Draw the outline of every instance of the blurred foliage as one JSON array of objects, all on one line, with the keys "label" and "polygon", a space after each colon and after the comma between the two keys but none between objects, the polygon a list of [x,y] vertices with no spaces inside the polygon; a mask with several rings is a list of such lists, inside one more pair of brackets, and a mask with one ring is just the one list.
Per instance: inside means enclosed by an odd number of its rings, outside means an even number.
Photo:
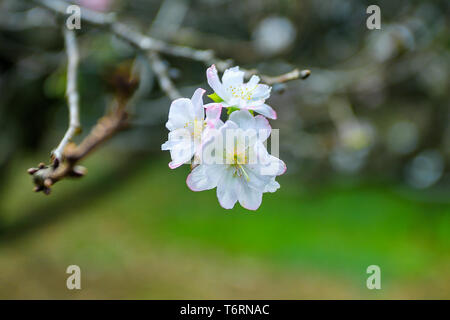
[{"label": "blurred foliage", "polygon": [[[450,298],[449,276],[450,250],[450,105],[450,37],[448,1],[380,1],[383,29],[371,32],[365,27],[367,1],[289,1],[251,0],[79,1],[92,9],[117,11],[120,19],[144,31],[152,28],[152,35],[184,45],[215,50],[221,58],[233,58],[238,64],[273,75],[298,67],[313,70],[307,81],[296,81],[276,87],[269,103],[277,110],[279,118],[272,126],[280,128],[281,156],[289,170],[280,180],[282,187],[276,194],[265,195],[262,207],[255,215],[237,207],[229,213],[218,206],[214,192],[191,193],[184,184],[188,167],[172,171],[165,166],[169,156],[158,151],[167,134],[164,126],[170,101],[163,95],[145,58],[139,57],[134,61],[142,82],[133,105],[133,128],[117,137],[105,150],[87,161],[89,175],[78,182],[64,181],[48,199],[31,193],[31,184],[24,170],[47,158],[67,127],[67,109],[64,95],[66,59],[59,21],[54,15],[25,1],[1,0],[0,5],[0,248],[0,298],[36,297],[41,298],[258,298]],[[99,119],[112,97],[107,84],[116,66],[134,60],[135,50],[105,32],[83,25],[78,35],[81,54],[79,80],[83,134]],[[187,95],[197,86],[205,87],[205,67],[200,63],[163,56],[177,87]],[[86,277],[83,290],[75,294],[64,289],[66,266],[79,263]],[[383,291],[370,293],[365,287],[367,265],[380,264],[383,274]],[[171,12],[169,21],[160,18],[160,7]]]},{"label": "blurred foliage", "polygon": [[[450,206],[416,202],[400,197],[401,190],[386,187],[375,181],[354,185],[337,181],[319,189],[306,189],[298,186],[295,180],[288,177],[279,178],[283,188],[277,193],[266,196],[260,210],[256,213],[239,208],[226,212],[218,205],[213,191],[193,194],[182,182],[189,168],[166,172],[166,163],[145,157],[136,161],[137,169],[119,175],[113,164],[105,166],[103,159],[111,157],[103,153],[88,161],[89,167],[97,172],[98,181],[92,176],[78,182],[64,182],[50,198],[28,193],[26,179],[21,179],[12,184],[6,200],[2,206],[14,231],[5,236],[0,259],[2,270],[0,281],[6,285],[0,292],[0,297],[159,298],[447,298],[450,293],[448,273],[450,242]],[[77,293],[68,293],[63,286],[66,266],[75,262],[83,269],[83,289]],[[376,293],[365,289],[366,267],[375,263],[382,268],[382,290]],[[59,216],[66,219],[49,224],[46,218]],[[35,278],[39,272],[45,274],[44,280]],[[25,272],[28,282],[22,280]]]}]

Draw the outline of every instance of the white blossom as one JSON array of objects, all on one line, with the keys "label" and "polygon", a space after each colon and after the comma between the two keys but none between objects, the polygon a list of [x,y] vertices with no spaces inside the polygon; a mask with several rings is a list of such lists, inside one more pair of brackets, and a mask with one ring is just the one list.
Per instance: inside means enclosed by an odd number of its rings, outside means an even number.
[{"label": "white blossom", "polygon": [[263,115],[268,118],[273,119],[277,119],[277,113],[268,105],[264,102],[269,98],[271,90],[270,86],[263,84],[259,84],[260,78],[254,74],[247,83],[244,83],[244,72],[239,70],[238,66],[225,70],[225,71],[222,77],[222,81],[220,81],[215,65],[213,65],[207,69],[207,77],[208,83],[218,96],[224,101],[220,101],[224,107],[234,107],[238,109],[252,110]]},{"label": "white blossom", "polygon": [[[220,119],[220,115],[222,107],[220,104],[210,104],[204,107],[202,97],[206,90],[198,88],[194,93],[191,99],[184,98],[180,98],[173,101],[170,107],[169,114],[169,118],[166,126],[170,131],[167,141],[161,146],[161,150],[169,150],[171,155],[172,160],[169,164],[169,168],[173,169],[178,167],[185,163],[188,163],[195,156],[199,154],[203,143],[213,129],[220,127],[224,124]],[[206,110],[206,120],[205,117],[205,108]]]},{"label": "white blossom", "polygon": [[279,188],[279,184],[275,181],[275,177],[282,174],[287,170],[284,162],[268,153],[263,143],[270,134],[271,128],[267,120],[261,115],[254,117],[246,110],[240,110],[232,113],[227,121],[209,138],[207,144],[213,145],[213,153],[218,160],[214,162],[204,156],[201,163],[191,171],[187,179],[187,186],[194,191],[200,191],[217,188],[217,196],[220,204],[223,208],[232,209],[237,201],[246,209],[255,210],[261,205],[263,192],[274,192]]}]

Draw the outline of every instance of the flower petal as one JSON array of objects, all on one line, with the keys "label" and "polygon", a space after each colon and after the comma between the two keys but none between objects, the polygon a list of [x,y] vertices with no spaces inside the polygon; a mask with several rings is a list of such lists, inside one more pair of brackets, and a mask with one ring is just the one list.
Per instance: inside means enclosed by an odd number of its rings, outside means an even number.
[{"label": "flower petal", "polygon": [[240,86],[243,84],[244,78],[244,72],[239,70],[238,66],[232,68],[226,69],[222,77],[222,82],[224,87],[227,88],[230,86],[234,86],[235,87]]},{"label": "flower petal", "polygon": [[206,165],[200,164],[192,170],[192,171],[188,176],[186,182],[189,188],[193,191],[202,191],[211,189],[216,187],[225,170],[225,166],[221,165]]},{"label": "flower petal", "polygon": [[179,141],[169,140],[167,141],[163,144],[161,146],[161,150],[165,151],[170,150],[174,147],[179,143],[181,142]]},{"label": "flower petal", "polygon": [[238,110],[240,111],[235,111],[230,114],[229,119],[230,120],[236,123],[239,127],[240,128],[244,130],[250,129],[254,129],[255,125],[254,118],[250,113],[248,110]]},{"label": "flower petal", "polygon": [[220,134],[224,137],[226,136],[227,129],[228,130],[235,130],[239,129],[239,127],[235,122],[231,120],[227,120],[223,126],[219,129]]},{"label": "flower petal", "polygon": [[284,174],[286,170],[286,166],[283,161],[269,154],[266,148],[262,142],[257,142],[254,146],[253,150],[256,154],[256,159],[253,159],[249,165],[252,171],[254,171],[256,174],[268,176],[276,176]]},{"label": "flower petal", "polygon": [[248,165],[244,165],[244,169],[248,177],[249,178],[245,180],[248,185],[252,188],[261,192],[264,192],[265,189],[272,179],[272,177],[271,176],[261,175],[259,171],[256,166]]},{"label": "flower petal", "polygon": [[258,131],[256,127],[255,128],[256,123],[254,118],[248,110],[241,110],[231,113],[229,120],[237,124],[240,130],[235,133],[237,137],[237,144],[244,144],[246,148],[253,146],[255,142],[259,139],[258,136]]},{"label": "flower petal", "polygon": [[262,103],[264,104],[262,104],[255,106],[251,106],[247,107],[248,110],[252,110],[261,114],[268,118],[273,119],[277,119],[277,115],[275,111],[269,105]]},{"label": "flower petal", "polygon": [[276,176],[281,175],[285,173],[287,168],[284,162],[281,160],[271,155],[270,154],[265,162],[266,163],[261,164],[260,170],[260,174],[263,175]]},{"label": "flower petal", "polygon": [[267,119],[263,116],[259,115],[255,117],[252,116],[249,111],[246,110],[234,111],[230,116],[229,119],[236,123],[238,126],[244,130],[255,130],[258,136],[258,141],[264,142],[270,135],[271,131],[271,127]]},{"label": "flower petal", "polygon": [[248,87],[251,88],[259,84],[260,78],[258,76],[254,75],[250,78],[250,79],[247,84]]},{"label": "flower petal", "polygon": [[262,192],[254,189],[242,182],[241,186],[240,191],[238,195],[238,200],[242,207],[249,210],[256,210],[260,207],[262,200]]},{"label": "flower petal", "polygon": [[191,147],[182,147],[178,148],[174,148],[170,151],[172,159],[172,160],[169,164],[169,168],[173,169],[177,168],[182,165],[189,162],[192,158],[194,154],[194,149],[193,151]]},{"label": "flower petal", "polygon": [[217,188],[217,196],[220,204],[223,208],[228,209],[232,209],[238,200],[238,195],[240,191],[240,186],[238,178],[234,177],[232,170],[227,170],[222,176],[218,183]]},{"label": "flower petal", "polygon": [[204,118],[203,98],[203,94],[207,91],[201,88],[198,88],[194,93],[191,99],[193,107],[194,117],[199,120],[203,120]]},{"label": "flower petal", "polygon": [[191,121],[194,117],[193,112],[193,108],[191,100],[186,98],[180,98],[173,101],[170,107],[169,112],[169,118],[166,124],[167,129],[171,131],[179,128],[183,128],[187,122]]},{"label": "flower petal", "polygon": [[259,100],[263,100],[263,101],[269,98],[270,96],[271,91],[271,87],[267,85],[263,84],[258,84],[254,90],[253,91],[252,100],[256,101]]},{"label": "flower petal", "polygon": [[203,131],[202,136],[202,147],[210,142],[210,140],[214,138],[217,133],[217,130],[222,127],[224,123],[220,118],[222,108],[222,104],[209,104],[206,108],[206,126]]},{"label": "flower petal", "polygon": [[268,120],[263,116],[258,114],[255,118],[255,127],[257,131],[258,129],[258,136],[260,141],[262,142],[266,141],[269,136],[270,136],[272,128],[271,127]]},{"label": "flower petal", "polygon": [[189,130],[184,128],[180,128],[169,132],[168,139],[161,147],[161,150],[170,150],[177,146],[179,143],[190,144],[192,139],[192,138],[191,134]]},{"label": "flower petal", "polygon": [[169,132],[169,138],[167,142],[161,147],[166,150],[170,150],[172,160],[173,161],[169,163],[169,167],[172,169],[176,168],[189,161],[190,161],[195,151],[195,144],[189,131],[189,130],[182,128]]},{"label": "flower petal", "polygon": [[210,86],[216,93],[220,97],[225,100],[228,96],[228,95],[222,84],[219,79],[217,71],[217,70],[214,64],[211,67],[207,69],[207,79],[208,83]]},{"label": "flower petal", "polygon": [[220,117],[222,109],[222,105],[220,104],[213,103],[206,106],[205,105],[206,111],[206,119],[207,121],[211,121],[215,120],[220,119]]},{"label": "flower petal", "polygon": [[270,182],[271,183],[267,184],[264,190],[264,192],[268,192],[272,193],[276,191],[276,190],[280,188],[280,187],[279,183],[275,181],[275,177],[273,177]]}]

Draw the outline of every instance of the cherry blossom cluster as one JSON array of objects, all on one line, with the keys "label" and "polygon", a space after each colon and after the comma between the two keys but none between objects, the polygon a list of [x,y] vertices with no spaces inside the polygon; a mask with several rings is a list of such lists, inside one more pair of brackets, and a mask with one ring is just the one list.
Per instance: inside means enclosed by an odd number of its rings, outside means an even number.
[{"label": "cherry blossom cluster", "polygon": [[[286,171],[286,167],[283,161],[272,155],[267,150],[265,144],[271,133],[272,129],[267,118],[276,119],[278,114],[265,101],[270,97],[271,87],[260,83],[260,78],[254,74],[248,82],[244,83],[244,72],[235,67],[226,70],[220,80],[216,68],[213,64],[206,72],[208,84],[215,92],[207,96],[214,102],[203,104],[203,97],[205,90],[200,88],[195,91],[191,99],[183,98],[174,100],[170,106],[169,117],[166,126],[169,131],[168,140],[162,146],[162,150],[169,150],[172,161],[168,164],[171,169],[190,163],[192,169],[186,180],[188,187],[193,191],[201,191],[217,188],[217,195],[220,205],[226,209],[232,209],[237,201],[245,209],[254,210],[260,208],[263,193],[276,191],[280,186],[274,179]],[[227,109],[228,118],[224,123],[221,119],[222,109]]]}]

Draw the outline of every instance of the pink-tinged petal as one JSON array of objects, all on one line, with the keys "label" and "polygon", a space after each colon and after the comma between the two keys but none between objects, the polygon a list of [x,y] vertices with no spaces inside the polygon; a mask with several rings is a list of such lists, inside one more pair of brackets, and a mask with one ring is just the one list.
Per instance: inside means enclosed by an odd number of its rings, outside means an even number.
[{"label": "pink-tinged petal", "polygon": [[179,154],[175,155],[173,149],[171,151],[171,155],[173,160],[169,163],[169,167],[170,169],[174,169],[179,167],[184,164],[186,164],[190,162],[194,154],[194,151],[189,149],[185,149],[183,154]]},{"label": "pink-tinged petal", "polygon": [[221,104],[223,108],[223,102],[218,103],[216,102],[211,102],[203,105],[204,109],[206,109],[217,104]]},{"label": "pink-tinged petal", "polygon": [[239,202],[241,206],[248,210],[257,210],[260,206],[262,202],[262,192],[254,189],[245,184],[241,184],[240,193],[239,191],[238,198]]},{"label": "pink-tinged petal", "polygon": [[206,165],[200,164],[199,166],[195,167],[192,171],[188,176],[186,181],[187,185],[191,190],[196,192],[201,191],[212,189],[216,187],[219,180],[224,172],[225,168],[223,165]]},{"label": "pink-tinged petal", "polygon": [[247,107],[247,109],[252,110],[259,113],[264,116],[271,119],[277,119],[277,115],[274,109],[273,108],[266,104],[260,104],[262,105]]},{"label": "pink-tinged petal", "polygon": [[222,120],[218,120],[214,123],[210,122],[211,127],[208,125],[203,131],[201,139],[201,143],[196,151],[196,153],[199,158],[201,163],[209,164],[216,163],[224,163],[221,157],[223,154],[223,147],[220,151],[221,144],[217,142],[223,140],[222,136],[219,130],[218,130],[223,124]]},{"label": "pink-tinged petal", "polygon": [[[171,156],[172,160],[169,164],[169,167],[172,169],[176,168],[186,163],[190,162],[195,152],[195,145],[193,140],[189,138],[183,139],[181,138],[177,144],[173,145],[170,151]],[[170,137],[169,140],[173,140]],[[173,139],[176,141],[177,139]],[[178,129],[181,130],[183,129]]]},{"label": "pink-tinged petal", "polygon": [[219,151],[217,149],[218,146],[216,142],[220,140],[217,139],[222,139],[222,134],[219,129],[223,124],[219,124],[220,120],[217,119],[216,128],[212,128],[208,126],[204,128],[201,138],[201,143],[197,149],[196,153],[202,163],[212,164],[216,158],[216,156],[219,157]]},{"label": "pink-tinged petal", "polygon": [[171,131],[180,128],[184,128],[185,124],[193,119],[194,115],[192,114],[193,108],[191,100],[186,98],[181,98],[173,101],[170,107],[169,112],[169,118],[166,124],[167,129]]},{"label": "pink-tinged petal", "polygon": [[189,146],[192,142],[192,138],[191,134],[189,130],[184,128],[180,128],[169,132],[168,139],[161,147],[162,150],[171,150],[175,148],[185,148],[185,146]]},{"label": "pink-tinged petal", "polygon": [[215,92],[220,97],[225,100],[228,96],[222,84],[219,79],[217,71],[217,70],[214,64],[211,67],[207,69],[207,79],[208,83],[210,86]]},{"label": "pink-tinged petal", "polygon": [[183,164],[184,163],[182,163],[171,161],[168,165],[171,170],[172,168],[172,170],[177,168]]},{"label": "pink-tinged petal", "polygon": [[234,177],[232,170],[227,170],[222,176],[218,183],[217,188],[217,196],[220,204],[223,208],[228,209],[232,209],[238,200],[238,195],[240,191],[240,185],[237,177]]},{"label": "pink-tinged petal", "polygon": [[231,86],[235,87],[240,86],[243,84],[244,80],[244,75],[245,75],[243,71],[240,71],[238,66],[235,67],[226,69],[222,77],[222,82],[224,87],[227,88]]},{"label": "pink-tinged petal", "polygon": [[220,134],[219,129],[223,126],[223,122],[220,120],[215,120],[211,121],[208,121],[207,125],[204,129],[202,133],[202,138],[201,143],[202,141],[202,146],[210,142],[210,140],[217,138],[219,138]]},{"label": "pink-tinged petal", "polygon": [[168,165],[170,169],[175,169],[179,167],[184,164],[188,164],[191,161],[193,154],[192,152],[191,154],[187,155],[183,158],[184,157],[178,157],[171,161]]},{"label": "pink-tinged petal", "polygon": [[209,121],[220,119],[222,108],[222,104],[219,104],[216,103],[212,104],[208,104],[208,106],[206,108],[206,120]]},{"label": "pink-tinged petal", "polygon": [[219,129],[224,124],[222,120],[218,119],[213,119],[215,120],[208,120],[207,123],[207,128],[204,129]]},{"label": "pink-tinged petal", "polygon": [[202,88],[198,88],[194,93],[191,99],[193,107],[194,116],[199,120],[204,119],[203,100],[203,96],[206,91]]}]

